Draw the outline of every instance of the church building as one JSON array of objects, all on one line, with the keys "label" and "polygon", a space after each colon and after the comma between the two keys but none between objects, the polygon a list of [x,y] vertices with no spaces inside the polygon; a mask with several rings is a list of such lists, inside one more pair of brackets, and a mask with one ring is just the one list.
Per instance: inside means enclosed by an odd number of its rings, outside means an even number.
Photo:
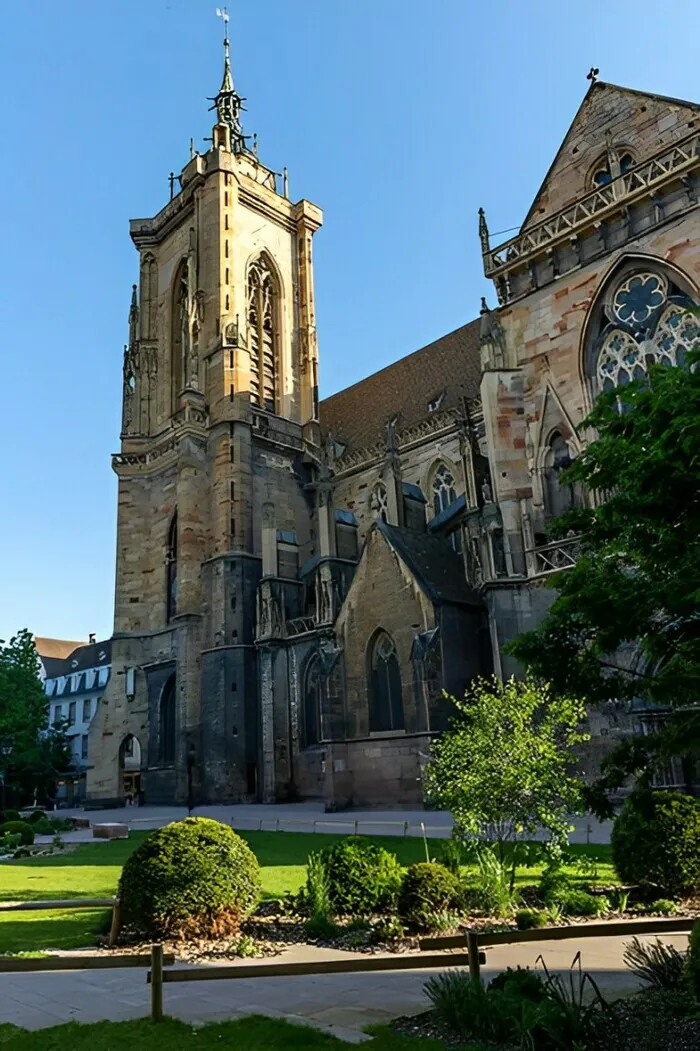
[{"label": "church building", "polygon": [[[323,212],[307,199],[291,202],[283,179],[263,164],[241,129],[242,100],[232,80],[228,39],[209,152],[193,154],[155,217],[131,220],[131,236],[140,256],[124,357],[121,449],[112,459],[118,482],[117,572],[111,678],[90,730],[87,800],[96,807],[124,800],[134,754],[141,755],[140,787],[147,804],[321,800],[329,810],[351,805],[417,805],[432,739],[449,724],[451,702],[477,675],[518,673],[503,644],[541,621],[554,596],[547,583],[576,560],[576,538],[548,539],[549,519],[589,497],[558,480],[585,440],[578,428],[600,390],[643,376],[651,361],[680,364],[700,332],[690,308],[700,301],[700,106],[593,80],[517,236],[493,246],[483,211],[478,218],[484,273],[494,283],[495,302],[471,322],[319,404],[312,245]],[[612,704],[591,714],[590,774],[617,735],[643,731],[645,722]]]}]

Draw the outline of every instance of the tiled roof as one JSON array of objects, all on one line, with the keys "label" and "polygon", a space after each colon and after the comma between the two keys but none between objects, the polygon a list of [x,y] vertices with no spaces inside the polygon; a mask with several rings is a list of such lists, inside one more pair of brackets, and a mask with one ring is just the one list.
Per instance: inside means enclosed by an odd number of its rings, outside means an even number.
[{"label": "tiled roof", "polygon": [[434,535],[388,525],[378,519],[376,525],[428,595],[436,603],[446,602],[481,607],[483,603],[479,595],[467,583],[462,560],[445,539]]},{"label": "tiled roof", "polygon": [[439,401],[439,411],[457,407],[461,396],[471,399],[478,397],[480,381],[479,324],[477,319],[322,401],[320,405],[320,420],[323,434],[330,433],[350,451],[372,445],[384,438],[386,424],[396,416],[398,434],[430,417],[428,406],[430,401]]}]

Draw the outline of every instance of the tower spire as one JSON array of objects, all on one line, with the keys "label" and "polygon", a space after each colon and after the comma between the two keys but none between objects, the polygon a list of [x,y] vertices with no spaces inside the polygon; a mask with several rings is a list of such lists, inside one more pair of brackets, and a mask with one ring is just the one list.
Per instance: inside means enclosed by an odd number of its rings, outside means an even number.
[{"label": "tower spire", "polygon": [[243,133],[240,119],[245,99],[240,96],[236,90],[233,79],[230,56],[230,44],[228,32],[229,15],[226,8],[216,8],[217,17],[222,18],[224,25],[224,71],[221,86],[216,96],[209,100],[214,102],[212,109],[216,110],[219,124],[230,128],[231,150],[235,153],[242,153],[246,148],[246,137]]}]

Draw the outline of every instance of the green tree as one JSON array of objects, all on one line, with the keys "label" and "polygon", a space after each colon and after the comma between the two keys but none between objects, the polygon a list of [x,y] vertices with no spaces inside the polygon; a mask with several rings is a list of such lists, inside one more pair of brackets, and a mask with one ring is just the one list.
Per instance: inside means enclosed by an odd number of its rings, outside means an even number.
[{"label": "green tree", "polygon": [[676,753],[696,761],[700,753],[700,433],[700,371],[653,366],[645,384],[635,383],[602,395],[582,428],[596,435],[564,475],[563,481],[582,483],[594,496],[595,508],[566,514],[554,524],[559,534],[574,528],[582,533],[582,550],[574,568],[556,576],[557,597],[540,627],[517,638],[508,648],[533,675],[547,679],[558,694],[584,696],[588,703],[636,699],[673,709],[673,715],[661,733],[624,742],[607,763],[596,800],[600,811],[607,791],[620,785],[632,773],[644,780],[658,763]]},{"label": "green tree", "polygon": [[63,731],[59,729],[47,730],[48,702],[39,676],[40,664],[31,633],[26,630],[22,630],[7,643],[0,641],[0,764],[9,792],[24,797],[32,793],[35,787],[43,791],[49,791],[59,773],[65,771],[70,760]]},{"label": "green tree", "polygon": [[576,746],[589,738],[580,728],[585,716],[584,706],[577,700],[555,694],[549,688],[530,679],[522,681],[512,678],[504,683],[495,678],[475,682],[463,698],[454,700],[457,710],[452,727],[435,743],[426,774],[427,797],[435,804],[452,812],[456,835],[461,839],[479,837],[496,841],[502,861],[507,853],[506,845],[543,827],[558,846],[567,840],[569,828],[568,816],[581,807],[581,783],[576,774]]}]

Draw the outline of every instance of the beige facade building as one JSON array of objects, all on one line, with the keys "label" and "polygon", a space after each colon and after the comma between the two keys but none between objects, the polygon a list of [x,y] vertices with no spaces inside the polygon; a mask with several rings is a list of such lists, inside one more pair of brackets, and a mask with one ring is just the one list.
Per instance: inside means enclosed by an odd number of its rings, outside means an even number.
[{"label": "beige facade building", "polygon": [[[553,595],[546,582],[575,559],[575,541],[548,543],[549,518],[586,496],[559,484],[559,473],[581,448],[579,426],[599,389],[643,374],[651,359],[678,365],[699,331],[688,308],[699,300],[700,109],[692,104],[593,82],[517,237],[493,249],[482,212],[479,227],[485,272],[494,282],[499,305],[461,328],[319,404],[312,243],[323,217],[314,203],[288,200],[286,186],[249,148],[240,126],[241,101],[230,76],[228,44],[210,151],[192,156],[164,208],[155,217],[131,221],[131,235],[140,255],[140,281],[134,288],[125,353],[121,451],[112,460],[119,479],[117,574],[111,681],[91,730],[87,796],[97,806],[123,798],[127,751],[140,743],[142,789],[147,803],[323,798],[327,806],[417,803],[430,742],[450,718],[446,693],[461,693],[475,674],[514,671],[502,644],[541,619]],[[611,736],[640,727],[636,719],[612,706],[592,721],[591,772]]]}]

